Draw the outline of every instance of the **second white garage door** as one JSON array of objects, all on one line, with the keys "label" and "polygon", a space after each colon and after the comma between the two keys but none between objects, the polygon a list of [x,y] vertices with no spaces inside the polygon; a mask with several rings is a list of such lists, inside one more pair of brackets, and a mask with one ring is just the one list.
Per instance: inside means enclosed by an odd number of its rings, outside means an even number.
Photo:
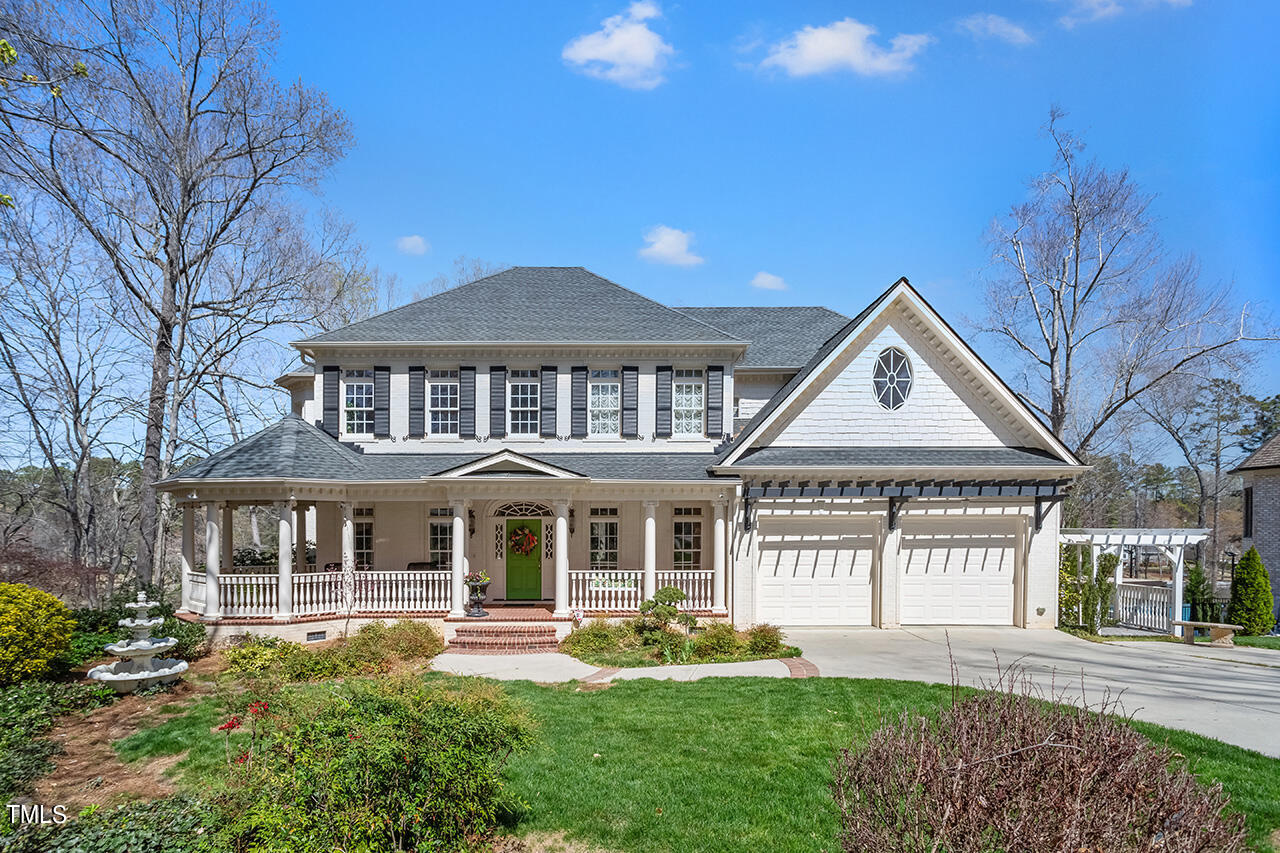
[{"label": "second white garage door", "polygon": [[829,520],[804,520],[793,517],[775,522],[762,521],[759,539],[759,561],[756,617],[758,621],[791,626],[816,625],[870,625],[872,612],[871,575],[873,537],[850,531],[848,523]]},{"label": "second white garage door", "polygon": [[900,622],[905,625],[1012,625],[1013,619],[1015,549],[1013,536],[952,532],[908,535],[904,532],[899,563],[901,570]]}]

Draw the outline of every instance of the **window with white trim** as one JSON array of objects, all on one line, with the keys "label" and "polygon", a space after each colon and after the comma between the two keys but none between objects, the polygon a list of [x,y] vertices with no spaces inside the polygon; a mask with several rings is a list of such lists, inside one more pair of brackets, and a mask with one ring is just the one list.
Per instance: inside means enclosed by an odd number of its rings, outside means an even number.
[{"label": "window with white trim", "polygon": [[430,435],[459,435],[460,416],[459,411],[459,370],[430,370],[428,376],[428,401],[430,416]]},{"label": "window with white trim", "polygon": [[537,435],[539,431],[539,371],[534,369],[510,370],[509,389],[509,433],[515,435]]},{"label": "window with white trim", "polygon": [[877,400],[882,407],[889,410],[896,410],[902,407],[910,394],[913,380],[912,366],[905,352],[897,347],[888,347],[879,354],[872,375],[873,390]]},{"label": "window with white trim", "polygon": [[374,425],[374,372],[370,369],[348,369],[344,373],[345,429],[346,434],[372,434]]},{"label": "window with white trim", "polygon": [[673,512],[673,569],[678,570],[700,570],[702,566],[702,534],[701,507],[674,507]]},{"label": "window with white trim", "polygon": [[590,536],[590,569],[598,571],[610,571],[618,569],[618,511],[616,507],[595,507],[590,510],[589,532]]},{"label": "window with white trim", "polygon": [[440,507],[429,509],[428,530],[428,558],[434,565],[437,570],[450,570],[452,566],[452,547],[453,543],[452,522],[452,509]]},{"label": "window with white trim", "polygon": [[673,376],[672,412],[673,416],[673,435],[700,436],[704,434],[705,394],[705,385],[704,372],[699,369],[676,369]]},{"label": "window with white trim", "polygon": [[588,402],[588,435],[620,435],[621,421],[620,371],[614,369],[590,370]]},{"label": "window with white trim", "polygon": [[372,507],[356,507],[352,509],[353,519],[353,532],[355,565],[358,570],[372,570],[374,563],[374,511]]}]

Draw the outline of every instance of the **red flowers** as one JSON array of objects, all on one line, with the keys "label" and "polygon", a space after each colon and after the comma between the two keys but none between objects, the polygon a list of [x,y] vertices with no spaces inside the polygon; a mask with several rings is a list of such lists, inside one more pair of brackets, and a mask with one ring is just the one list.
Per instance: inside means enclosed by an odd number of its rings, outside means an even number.
[{"label": "red flowers", "polygon": [[255,717],[261,717],[268,713],[268,703],[265,701],[255,701],[248,706],[248,712]]},{"label": "red flowers", "polygon": [[233,716],[224,723],[217,727],[217,730],[222,731],[230,731],[239,728],[241,724],[240,716]]}]

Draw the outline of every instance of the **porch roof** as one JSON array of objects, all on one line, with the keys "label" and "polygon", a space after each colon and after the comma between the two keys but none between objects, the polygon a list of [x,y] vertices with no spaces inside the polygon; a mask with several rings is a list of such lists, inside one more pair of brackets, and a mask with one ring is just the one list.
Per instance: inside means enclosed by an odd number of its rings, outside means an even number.
[{"label": "porch roof", "polygon": [[747,450],[730,468],[764,467],[771,468],[877,468],[885,467],[958,468],[970,467],[993,468],[1071,468],[1064,460],[1043,450],[1026,447],[959,447],[891,446],[834,447],[820,446],[771,446]]},{"label": "porch roof", "polygon": [[[162,488],[203,480],[317,480],[350,482],[401,481],[452,475],[455,469],[495,456],[523,457],[560,470],[561,475],[596,480],[640,480],[707,481],[715,479],[708,471],[716,456],[710,452],[656,453],[642,452],[582,452],[516,453],[508,451],[433,453],[365,453],[336,439],[296,415],[290,415],[245,439],[186,467],[157,484]],[[479,477],[553,476],[539,471],[496,467],[476,471]]]}]

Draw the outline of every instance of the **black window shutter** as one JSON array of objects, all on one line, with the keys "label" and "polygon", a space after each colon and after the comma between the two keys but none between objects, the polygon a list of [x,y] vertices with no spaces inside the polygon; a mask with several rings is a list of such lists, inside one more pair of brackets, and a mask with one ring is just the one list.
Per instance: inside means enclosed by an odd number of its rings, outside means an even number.
[{"label": "black window shutter", "polygon": [[390,437],[390,366],[374,366],[374,438],[385,438]]},{"label": "black window shutter", "polygon": [[723,366],[709,366],[706,371],[707,384],[706,417],[706,435],[711,438],[720,439],[723,435]]},{"label": "black window shutter", "polygon": [[555,437],[557,428],[557,370],[556,366],[545,366],[541,366],[540,410],[540,433],[542,437]]},{"label": "black window shutter", "polygon": [[584,366],[576,366],[571,368],[572,377],[571,422],[571,436],[577,438],[587,437],[587,400],[588,368]]},{"label": "black window shutter", "polygon": [[461,366],[459,372],[460,439],[474,439],[476,435],[476,389],[475,376],[476,370],[474,366]]},{"label": "black window shutter", "polygon": [[323,374],[322,428],[326,432],[335,437],[339,435],[340,405],[339,397],[340,393],[340,366],[324,366]]},{"label": "black window shutter", "polygon": [[672,433],[672,385],[673,367],[668,365],[656,367],[656,406],[655,435],[659,437],[670,437]]},{"label": "black window shutter", "polygon": [[490,419],[489,436],[494,437],[504,437],[506,433],[506,378],[507,372],[505,366],[491,366],[490,371]]},{"label": "black window shutter", "polygon": [[1252,538],[1254,534],[1253,529],[1253,515],[1254,495],[1252,486],[1243,489],[1243,538]]},{"label": "black window shutter", "polygon": [[425,366],[409,366],[408,371],[408,437],[413,438],[421,438],[425,436]]},{"label": "black window shutter", "polygon": [[638,367],[632,366],[623,366],[621,373],[622,380],[621,387],[621,429],[623,437],[630,438],[638,437]]}]

